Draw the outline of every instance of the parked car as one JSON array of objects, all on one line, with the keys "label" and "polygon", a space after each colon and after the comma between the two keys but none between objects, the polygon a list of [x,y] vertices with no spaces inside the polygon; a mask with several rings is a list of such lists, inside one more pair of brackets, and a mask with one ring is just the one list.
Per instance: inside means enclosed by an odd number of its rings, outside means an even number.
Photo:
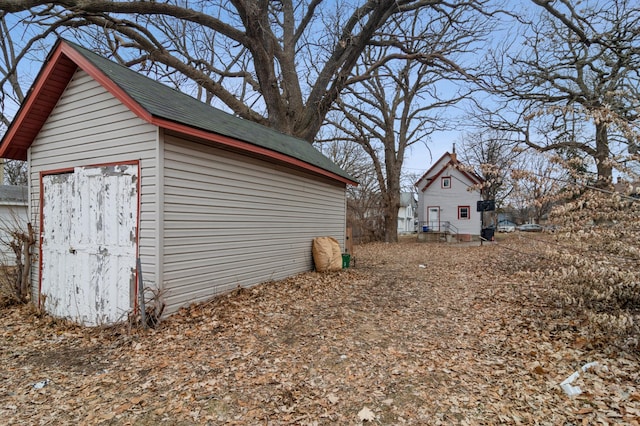
[{"label": "parked car", "polygon": [[527,232],[542,232],[544,228],[540,225],[536,224],[522,224],[524,225],[520,225],[516,228],[520,231]]},{"label": "parked car", "polygon": [[497,231],[501,233],[508,233],[513,232],[516,230],[516,226],[511,224],[501,224],[497,226]]},{"label": "parked car", "polygon": [[545,231],[547,232],[554,233],[558,231],[559,230],[559,226],[555,225],[551,224],[553,225],[548,225],[545,227]]}]

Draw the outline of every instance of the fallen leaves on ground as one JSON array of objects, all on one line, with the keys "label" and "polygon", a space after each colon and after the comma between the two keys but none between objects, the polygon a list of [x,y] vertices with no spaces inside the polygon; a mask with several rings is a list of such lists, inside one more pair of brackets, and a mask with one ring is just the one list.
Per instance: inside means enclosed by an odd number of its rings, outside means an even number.
[{"label": "fallen leaves on ground", "polygon": [[[234,292],[204,304],[183,309],[152,330],[85,329],[35,314],[30,307],[2,308],[0,323],[0,416],[5,424],[272,424],[276,425],[369,424],[640,424],[640,381],[637,354],[617,352],[591,344],[580,332],[575,318],[566,318],[546,300],[544,283],[523,282],[518,273],[502,266],[502,243],[480,246],[417,243],[411,240],[396,244],[371,244],[357,247],[354,268],[327,274],[311,273]],[[583,393],[569,398],[559,385],[578,369],[580,373],[574,383]],[[597,365],[583,372],[580,367],[595,360]]]}]

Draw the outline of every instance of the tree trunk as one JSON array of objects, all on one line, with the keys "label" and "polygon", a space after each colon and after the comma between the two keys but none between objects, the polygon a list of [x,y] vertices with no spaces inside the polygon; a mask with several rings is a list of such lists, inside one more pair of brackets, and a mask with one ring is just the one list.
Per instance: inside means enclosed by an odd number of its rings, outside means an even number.
[{"label": "tree trunk", "polygon": [[[391,203],[385,207],[384,221],[385,229],[385,242],[392,243],[398,242],[398,211],[399,207],[399,203]],[[394,208],[394,204],[398,207]]]},{"label": "tree trunk", "polygon": [[612,167],[610,157],[610,153],[608,141],[608,123],[596,123],[596,135],[595,139],[596,145],[596,153],[595,157],[597,170],[597,181],[596,186],[602,188],[610,186],[612,183]]},{"label": "tree trunk", "polygon": [[400,169],[389,164],[387,164],[387,182],[386,193],[383,194],[384,206],[384,236],[385,242],[392,243],[398,242],[398,215],[400,204]]}]

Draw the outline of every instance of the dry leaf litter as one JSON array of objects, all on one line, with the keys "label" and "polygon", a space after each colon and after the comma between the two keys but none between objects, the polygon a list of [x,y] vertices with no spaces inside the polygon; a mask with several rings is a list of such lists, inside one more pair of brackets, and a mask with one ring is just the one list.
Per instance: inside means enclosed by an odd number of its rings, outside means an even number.
[{"label": "dry leaf litter", "polygon": [[[423,244],[412,239],[396,244],[370,244],[356,247],[355,267],[335,273],[310,273],[233,292],[206,303],[181,310],[150,331],[123,327],[86,329],[37,314],[27,306],[1,309],[0,418],[3,424],[119,424],[154,425],[223,424],[236,425],[415,424],[514,424],[533,425],[640,424],[640,382],[637,353],[623,352],[592,344],[579,330],[575,319],[564,316],[547,301],[545,283],[526,280],[515,270],[504,265],[506,245],[528,245],[517,239],[482,246],[455,244]],[[580,393],[570,397],[560,385],[577,370],[571,385],[580,389]]]}]

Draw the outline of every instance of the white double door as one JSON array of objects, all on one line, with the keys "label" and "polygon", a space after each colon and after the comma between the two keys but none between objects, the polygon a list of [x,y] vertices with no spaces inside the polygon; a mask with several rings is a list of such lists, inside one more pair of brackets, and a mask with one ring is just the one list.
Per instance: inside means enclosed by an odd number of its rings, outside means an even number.
[{"label": "white double door", "polygon": [[85,325],[98,325],[109,324],[125,319],[132,306],[135,293],[136,275],[139,169],[137,163],[94,167],[79,167],[68,173],[43,175],[42,180],[41,278],[40,291],[44,308],[53,315],[66,318]]}]

